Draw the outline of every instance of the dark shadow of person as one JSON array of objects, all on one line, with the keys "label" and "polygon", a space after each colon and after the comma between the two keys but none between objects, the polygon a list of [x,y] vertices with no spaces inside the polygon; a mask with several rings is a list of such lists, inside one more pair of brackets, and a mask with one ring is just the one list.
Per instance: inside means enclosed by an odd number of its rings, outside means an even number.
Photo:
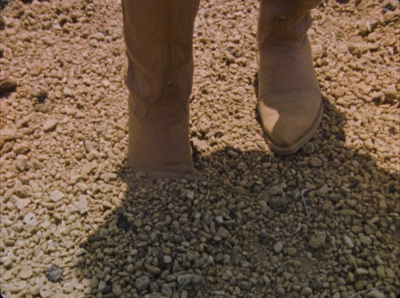
[{"label": "dark shadow of person", "polygon": [[374,288],[386,294],[400,292],[399,283],[394,281],[399,250],[395,248],[399,241],[399,173],[380,168],[375,160],[368,154],[347,146],[343,129],[347,117],[324,99],[324,118],[316,137],[299,152],[291,156],[282,157],[259,151],[243,152],[231,147],[205,155],[196,152],[195,161],[198,174],[197,178],[154,182],[132,174],[123,163],[119,176],[128,186],[120,206],[106,219],[104,224],[83,243],[77,256],[79,265],[75,268],[78,279],[85,279],[87,297],[278,297],[299,297],[305,295],[332,296],[336,293],[346,297],[357,291]]}]

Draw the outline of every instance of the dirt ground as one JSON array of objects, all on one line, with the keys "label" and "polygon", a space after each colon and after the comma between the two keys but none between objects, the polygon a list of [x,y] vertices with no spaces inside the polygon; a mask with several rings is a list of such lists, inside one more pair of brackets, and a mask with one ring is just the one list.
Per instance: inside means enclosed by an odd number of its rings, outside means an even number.
[{"label": "dirt ground", "polygon": [[127,91],[123,83],[126,59],[123,39],[120,2],[115,0],[27,1],[1,0],[0,39],[0,126],[1,288],[2,297],[333,297],[396,297],[400,292],[400,168],[400,117],[399,113],[400,67],[399,41],[400,31],[400,6],[398,0],[351,0],[347,5],[328,0],[312,12],[315,21],[309,34],[313,49],[314,63],[324,102],[324,116],[317,134],[300,152],[288,157],[275,156],[265,143],[255,113],[256,37],[258,0],[202,0],[196,22],[194,39],[195,73],[191,104],[191,137],[197,177],[192,179],[150,181],[141,173],[133,174],[126,167],[127,127]]}]

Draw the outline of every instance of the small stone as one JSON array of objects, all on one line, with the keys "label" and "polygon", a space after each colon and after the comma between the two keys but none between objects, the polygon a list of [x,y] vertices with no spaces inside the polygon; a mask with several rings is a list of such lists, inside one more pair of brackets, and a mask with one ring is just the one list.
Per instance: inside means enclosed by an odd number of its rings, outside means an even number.
[{"label": "small stone", "polygon": [[230,237],[230,233],[223,227],[220,227],[218,230],[217,235],[223,238],[227,238]]},{"label": "small stone", "polygon": [[88,38],[93,39],[94,39],[98,41],[103,41],[105,38],[104,34],[100,32],[96,32],[98,33],[95,33],[89,36],[91,37]]},{"label": "small stone", "polygon": [[25,289],[27,285],[27,282],[23,280],[21,281],[15,281],[10,284],[9,289],[11,293],[18,293]]},{"label": "small stone", "polygon": [[352,240],[351,240],[349,236],[345,235],[344,238],[344,242],[347,247],[352,249],[353,247],[354,249],[354,244]]},{"label": "small stone", "polygon": [[371,245],[372,241],[373,240],[369,237],[363,234],[360,234],[359,237],[360,241],[363,245],[367,246]]},{"label": "small stone", "polygon": [[312,158],[311,156],[310,165],[313,167],[318,167],[322,166],[323,162],[322,164],[322,160],[317,157],[313,156]]},{"label": "small stone", "polygon": [[33,274],[32,268],[29,266],[24,266],[19,273],[19,277],[24,280],[30,278]]},{"label": "small stone", "polygon": [[282,251],[283,247],[283,243],[279,241],[279,242],[276,243],[273,248],[276,253],[280,253]]},{"label": "small stone", "polygon": [[69,294],[72,293],[72,292],[74,288],[73,284],[70,282],[68,282],[64,284],[63,287],[63,291],[65,294]]},{"label": "small stone", "polygon": [[369,273],[367,269],[363,268],[358,268],[355,270],[357,275],[362,276],[368,275],[368,273]]},{"label": "small stone", "polygon": [[191,274],[182,274],[177,277],[178,286],[181,288],[184,288],[188,286],[191,282],[193,278],[193,275]]},{"label": "small stone", "polygon": [[386,274],[389,279],[392,279],[396,277],[396,275],[394,271],[390,268],[386,268]]},{"label": "small stone", "polygon": [[380,265],[381,266],[377,266],[376,270],[377,274],[380,279],[384,279],[386,276],[385,270],[386,271],[384,266]]},{"label": "small stone", "polygon": [[55,190],[53,191],[49,194],[50,198],[53,202],[57,202],[64,198],[64,193],[58,190]]},{"label": "small stone", "polygon": [[315,147],[313,143],[311,142],[309,142],[305,144],[303,148],[303,150],[306,154],[310,154],[314,153],[315,149]]},{"label": "small stone", "polygon": [[22,172],[28,169],[28,157],[24,155],[18,155],[16,158],[15,164],[16,168],[19,172]]},{"label": "small stone", "polygon": [[122,292],[121,286],[119,284],[115,284],[114,286],[113,284],[112,290],[113,294],[118,297],[121,296]]},{"label": "small stone", "polygon": [[116,222],[117,227],[121,230],[124,230],[126,233],[130,228],[130,224],[125,216],[121,215],[120,215],[117,220],[117,224]]},{"label": "small stone", "polygon": [[393,102],[394,99],[398,98],[399,94],[399,92],[397,90],[395,85],[391,85],[384,89],[383,92],[385,96],[385,102]]},{"label": "small stone", "polygon": [[253,283],[250,281],[244,280],[240,280],[238,283],[239,288],[243,290],[248,291],[252,289],[253,287]]},{"label": "small stone", "polygon": [[195,196],[195,193],[192,191],[188,191],[187,195],[186,195],[188,199],[193,200]]},{"label": "small stone", "polygon": [[145,269],[149,272],[153,274],[159,274],[161,271],[161,269],[155,266],[153,266],[149,264],[145,263],[147,264],[144,264]]},{"label": "small stone", "polygon": [[172,262],[172,258],[168,255],[164,255],[163,258],[164,263],[166,264],[170,264]]},{"label": "small stone", "polygon": [[16,81],[9,79],[2,79],[4,80],[0,80],[0,96],[4,95],[6,93],[11,92],[16,90],[17,85]]},{"label": "small stone", "polygon": [[135,280],[137,281],[135,283],[136,288],[140,291],[143,291],[147,289],[150,283],[150,278],[144,275]]},{"label": "small stone", "polygon": [[325,246],[326,238],[326,233],[322,231],[315,231],[313,235],[310,237],[309,244],[311,248],[316,249],[321,248]]},{"label": "small stone", "polygon": [[86,214],[88,211],[88,202],[86,196],[81,196],[76,204],[76,205],[81,215],[82,214]]},{"label": "small stone", "polygon": [[54,283],[57,282],[61,281],[63,276],[63,269],[55,265],[53,265],[46,269],[45,274],[49,281],[54,282]]},{"label": "small stone", "polygon": [[286,293],[283,287],[277,287],[276,289],[276,293],[278,296],[283,297],[285,294]]},{"label": "small stone", "polygon": [[215,217],[215,221],[220,224],[222,224],[224,221],[223,217],[220,215],[219,215]]},{"label": "small stone", "polygon": [[369,298],[385,298],[385,295],[377,289],[374,289],[368,293],[366,297]]},{"label": "small stone", "polygon": [[70,97],[72,98],[74,97],[74,93],[73,90],[67,87],[64,87],[63,91],[63,95],[66,97]]},{"label": "small stone", "polygon": [[2,270],[2,276],[1,276],[3,281],[7,281],[12,279],[13,278],[13,274],[11,270],[6,271]]},{"label": "small stone", "polygon": [[381,265],[385,264],[384,263],[382,259],[379,255],[375,255],[374,258],[374,262],[375,260],[376,264]]},{"label": "small stone", "polygon": [[46,121],[43,125],[43,131],[47,132],[52,130],[57,126],[58,122],[59,121],[52,119],[50,119]]},{"label": "small stone", "polygon": [[279,195],[283,193],[283,188],[281,186],[275,185],[277,186],[273,186],[269,189],[269,193],[272,195]]},{"label": "small stone", "polygon": [[[15,206],[16,206],[18,210],[22,210],[26,208],[30,203],[30,200],[28,199],[23,199],[17,198],[17,200],[15,202]],[[15,197],[14,195],[13,197]]]},{"label": "small stone", "polygon": [[23,220],[25,224],[32,226],[37,226],[37,220],[35,214],[31,212],[27,213],[29,214],[26,214]]},{"label": "small stone", "polygon": [[20,144],[16,145],[13,149],[14,152],[19,155],[21,154],[25,154],[29,152],[30,150],[30,144],[28,142],[24,141],[23,140]]},{"label": "small stone", "polygon": [[301,290],[301,295],[306,297],[310,296],[313,292],[313,291],[310,287],[306,287]]},{"label": "small stone", "polygon": [[135,269],[133,264],[129,264],[126,269],[127,272],[129,273],[133,273]]},{"label": "small stone", "polygon": [[103,292],[107,287],[107,283],[105,281],[101,280],[99,283],[98,287],[98,291],[101,292]]},{"label": "small stone", "polygon": [[46,36],[42,38],[42,42],[46,45],[50,46],[54,44],[55,43],[54,39],[49,36]]},{"label": "small stone", "polygon": [[161,292],[164,296],[168,297],[172,297],[173,293],[172,289],[166,284],[163,284],[162,287]]}]

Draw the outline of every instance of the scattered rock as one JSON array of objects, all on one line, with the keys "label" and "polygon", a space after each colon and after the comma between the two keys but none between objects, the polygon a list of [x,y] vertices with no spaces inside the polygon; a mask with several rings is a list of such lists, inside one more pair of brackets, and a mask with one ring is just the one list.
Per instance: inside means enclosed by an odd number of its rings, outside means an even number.
[{"label": "scattered rock", "polygon": [[311,248],[316,249],[323,248],[326,244],[326,233],[322,231],[315,231],[313,235],[310,237],[309,244]]},{"label": "scattered rock", "polygon": [[48,119],[43,125],[43,131],[47,132],[52,130],[58,125],[58,121],[53,119]]},{"label": "scattered rock", "polygon": [[2,96],[7,93],[15,91],[17,86],[17,82],[13,80],[9,79],[2,79],[4,80],[0,80],[0,96]]},{"label": "scattered rock", "polygon": [[253,286],[252,282],[245,280],[240,280],[238,283],[239,288],[245,291],[250,291],[253,287]]},{"label": "scattered rock", "polygon": [[26,214],[23,220],[27,225],[33,226],[37,226],[37,222],[36,215],[32,212],[28,212],[30,213]]},{"label": "scattered rock", "polygon": [[45,274],[48,280],[55,283],[55,282],[59,282],[62,280],[63,274],[63,269],[55,265],[52,265],[46,269]]},{"label": "scattered rock", "polygon": [[344,241],[345,245],[349,248],[354,248],[354,244],[352,240],[351,240],[349,236],[345,235],[343,239],[344,239]]},{"label": "scattered rock", "polygon": [[20,278],[25,280],[30,278],[33,274],[33,271],[31,267],[29,266],[24,266],[19,273],[19,276]]},{"label": "scattered rock", "polygon": [[282,251],[283,247],[283,243],[279,241],[274,245],[274,246],[273,248],[276,253],[280,253]]},{"label": "scattered rock", "polygon": [[368,293],[367,293],[366,297],[369,298],[385,298],[386,296],[381,292],[377,289],[373,289],[373,290]]},{"label": "scattered rock", "polygon": [[146,276],[142,276],[138,278],[135,283],[136,288],[140,291],[143,291],[147,289],[150,284],[150,279]]},{"label": "scattered rock", "polygon": [[181,288],[186,288],[192,282],[193,276],[192,274],[181,274],[183,275],[178,275],[177,278],[178,286]]},{"label": "scattered rock", "polygon": [[64,198],[65,196],[66,195],[62,192],[58,190],[53,190],[55,191],[50,192],[49,196],[50,198],[53,202],[57,202]]}]

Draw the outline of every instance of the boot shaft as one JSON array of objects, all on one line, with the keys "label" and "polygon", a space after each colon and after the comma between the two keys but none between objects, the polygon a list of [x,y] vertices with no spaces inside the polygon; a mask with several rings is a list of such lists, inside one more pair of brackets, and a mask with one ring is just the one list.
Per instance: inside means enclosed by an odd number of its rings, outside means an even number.
[{"label": "boot shaft", "polygon": [[162,105],[166,107],[174,105],[178,109],[187,112],[187,102],[192,88],[193,64],[192,45],[194,22],[200,0],[170,0],[166,1],[148,0],[122,0],[123,10],[124,34],[128,59],[128,69],[126,79],[126,83],[131,95],[131,100],[135,102],[134,109],[138,118],[145,118],[153,107]]},{"label": "boot shaft", "polygon": [[314,8],[322,2],[322,0],[261,0],[257,36],[259,50],[263,47],[265,43],[280,41],[287,41],[291,40],[296,41],[302,41],[305,37],[307,32],[311,25],[312,21],[310,14],[309,15],[310,10]]}]

